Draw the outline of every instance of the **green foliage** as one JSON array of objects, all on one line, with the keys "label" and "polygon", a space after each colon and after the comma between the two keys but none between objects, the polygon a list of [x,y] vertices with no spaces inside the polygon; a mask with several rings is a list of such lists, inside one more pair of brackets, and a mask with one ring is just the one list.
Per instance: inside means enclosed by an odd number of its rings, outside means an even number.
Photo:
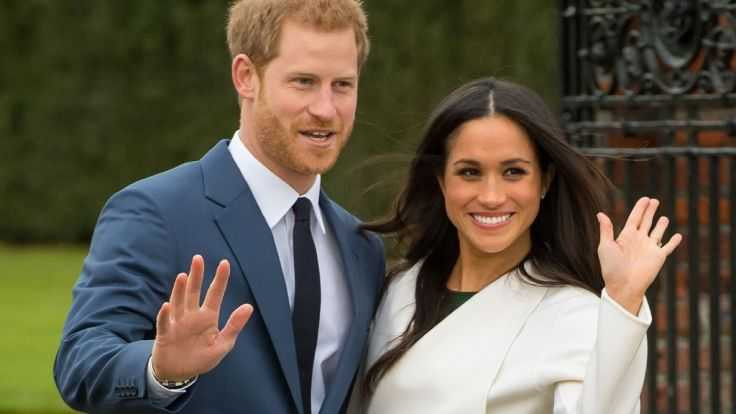
[{"label": "green foliage", "polygon": [[[0,239],[11,241],[80,241],[88,239],[99,209],[110,194],[130,182],[191,159],[197,159],[219,139],[230,136],[237,127],[238,110],[229,75],[229,59],[225,45],[224,22],[228,1],[145,0],[78,2],[36,0],[6,0],[0,3],[0,49],[4,58],[0,70],[0,218]],[[395,159],[365,163],[380,154],[410,154],[432,107],[448,92],[463,82],[481,76],[492,75],[522,82],[541,92],[551,103],[557,100],[556,3],[537,0],[501,1],[480,0],[403,2],[392,0],[366,0],[371,28],[372,54],[362,76],[357,124],[352,139],[336,168],[324,179],[328,191],[339,201],[363,217],[374,217],[386,210],[406,163]]]},{"label": "green foliage", "polygon": [[0,376],[0,413],[71,413],[60,398],[53,382],[52,365],[59,344],[63,322],[71,302],[71,288],[79,272],[85,250],[78,248],[11,248],[0,245],[0,278],[3,282],[3,299],[0,303],[0,324],[6,328],[0,343],[0,353],[3,357],[2,372]]}]

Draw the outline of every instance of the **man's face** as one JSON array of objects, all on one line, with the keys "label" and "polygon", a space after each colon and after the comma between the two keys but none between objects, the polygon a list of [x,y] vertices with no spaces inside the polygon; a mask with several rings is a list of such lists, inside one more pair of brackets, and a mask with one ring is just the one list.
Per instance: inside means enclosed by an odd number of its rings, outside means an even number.
[{"label": "man's face", "polygon": [[263,164],[300,192],[311,186],[316,174],[321,174],[334,165],[352,130],[357,102],[358,83],[357,50],[354,32],[351,28],[329,32],[324,32],[287,20],[282,27],[278,56],[269,62],[261,71],[256,95],[253,102],[252,125],[243,125],[247,130],[246,145]]}]

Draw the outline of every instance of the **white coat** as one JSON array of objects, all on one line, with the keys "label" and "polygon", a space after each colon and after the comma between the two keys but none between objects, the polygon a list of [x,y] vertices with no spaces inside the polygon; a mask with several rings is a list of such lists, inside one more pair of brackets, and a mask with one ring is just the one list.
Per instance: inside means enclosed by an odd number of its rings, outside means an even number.
[{"label": "white coat", "polygon": [[[572,287],[540,287],[524,282],[517,271],[512,271],[490,284],[445,318],[414,345],[380,380],[373,395],[365,400],[356,392],[351,403],[351,412],[366,412],[371,414],[444,413],[484,413],[625,414],[638,413],[640,395],[645,376],[647,355],[646,332],[651,320],[650,310],[645,299],[638,316],[632,315],[610,298],[604,290],[601,298],[583,289]],[[378,309],[370,339],[366,365],[371,366],[405,329],[414,312],[416,278],[421,262],[396,278],[391,284]]]}]

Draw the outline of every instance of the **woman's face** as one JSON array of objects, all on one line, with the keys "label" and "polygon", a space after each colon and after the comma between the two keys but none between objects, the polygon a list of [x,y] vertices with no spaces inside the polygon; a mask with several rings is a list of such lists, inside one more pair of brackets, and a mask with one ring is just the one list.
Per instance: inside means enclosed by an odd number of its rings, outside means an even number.
[{"label": "woman's face", "polygon": [[443,176],[438,178],[444,196],[446,213],[458,232],[461,251],[482,255],[499,254],[517,256],[520,261],[531,248],[530,227],[538,213],[545,179],[533,144],[523,129],[504,115],[495,115],[466,122],[458,129],[448,145],[448,155]]}]

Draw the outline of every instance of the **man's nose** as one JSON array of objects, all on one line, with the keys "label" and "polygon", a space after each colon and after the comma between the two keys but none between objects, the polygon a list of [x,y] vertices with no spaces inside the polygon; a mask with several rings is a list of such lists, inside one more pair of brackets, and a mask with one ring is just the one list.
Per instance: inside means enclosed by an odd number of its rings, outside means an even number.
[{"label": "man's nose", "polygon": [[308,107],[308,111],[310,114],[323,121],[330,120],[336,117],[337,111],[334,101],[334,94],[331,88],[322,88],[315,97]]}]

